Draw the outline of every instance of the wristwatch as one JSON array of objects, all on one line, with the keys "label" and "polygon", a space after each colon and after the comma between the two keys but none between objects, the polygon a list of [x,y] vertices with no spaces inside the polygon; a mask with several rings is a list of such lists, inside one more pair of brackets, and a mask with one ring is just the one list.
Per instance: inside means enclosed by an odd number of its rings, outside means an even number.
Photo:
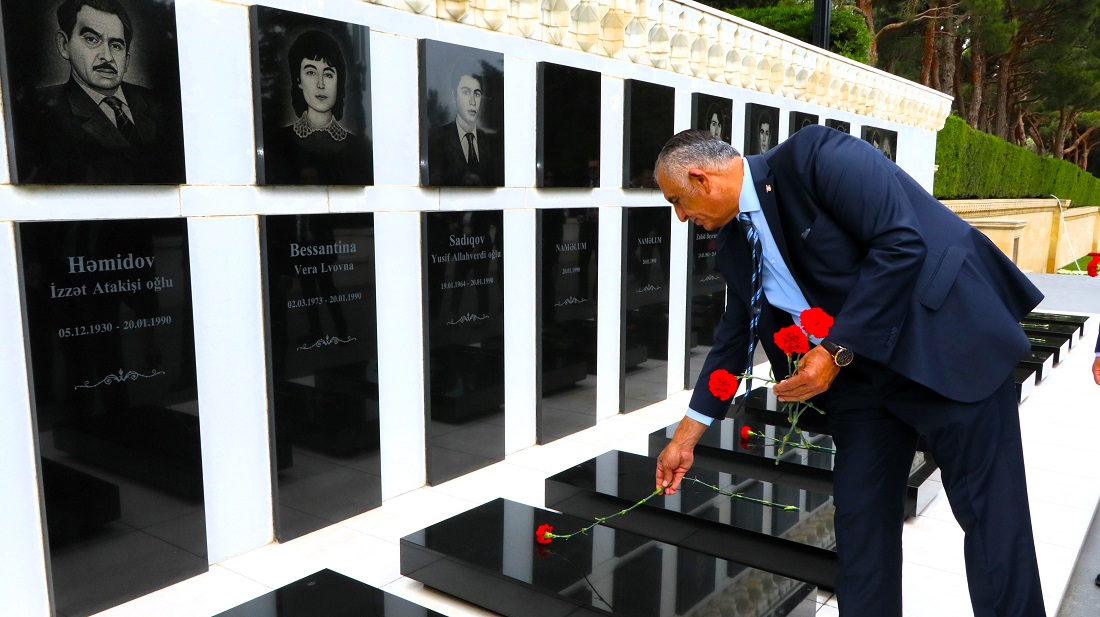
[{"label": "wristwatch", "polygon": [[854,353],[850,350],[844,347],[838,345],[827,339],[823,339],[820,344],[832,357],[837,366],[842,367],[849,365],[854,360]]}]

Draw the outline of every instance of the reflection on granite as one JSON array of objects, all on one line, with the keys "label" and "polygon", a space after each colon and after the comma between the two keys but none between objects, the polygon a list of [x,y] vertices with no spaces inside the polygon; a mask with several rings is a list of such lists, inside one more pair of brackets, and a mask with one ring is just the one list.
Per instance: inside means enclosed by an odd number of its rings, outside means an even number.
[{"label": "reflection on granite", "polygon": [[545,62],[539,62],[538,66],[537,106],[538,128],[536,132],[537,186],[541,188],[562,187],[585,187],[592,188],[600,186],[601,94],[602,77],[599,72]]},{"label": "reflection on granite", "polygon": [[622,187],[626,189],[658,189],[653,167],[661,148],[674,135],[675,88],[631,79],[627,79],[624,85],[624,135]]},{"label": "reflection on granite", "polygon": [[315,573],[219,614],[214,617],[443,617],[443,615],[338,573],[326,569]]},{"label": "reflection on granite", "polygon": [[596,378],[597,320],[598,208],[542,210],[538,212],[540,262],[538,332],[539,399],[537,406],[537,425],[538,443],[543,444],[595,425],[596,419]]},{"label": "reflection on granite", "polygon": [[207,571],[206,534],[186,220],[178,219],[20,223],[18,227],[21,254],[43,494],[51,571],[51,590],[57,614],[67,617],[89,615]]},{"label": "reflection on granite", "polygon": [[[709,617],[719,610],[721,615],[813,617],[815,609],[811,585],[601,525],[586,534],[544,545],[535,543],[535,529],[542,524],[550,524],[556,533],[571,533],[591,522],[499,498],[401,539],[401,573],[430,587],[508,617],[675,617]],[[633,547],[627,551],[615,550],[624,544]]]},{"label": "reflection on granite", "polygon": [[1071,324],[1050,323],[1026,320],[1020,322],[1024,332],[1030,335],[1039,335],[1057,339],[1064,338],[1068,341],[1071,349],[1076,346],[1081,334],[1079,325]]},{"label": "reflection on granite", "polygon": [[715,342],[716,331],[725,309],[726,286],[717,265],[717,231],[709,231],[699,225],[689,223],[691,253],[688,262],[689,303],[687,311],[687,375],[685,387],[694,388],[707,354]]},{"label": "reflection on granite", "polygon": [[381,505],[378,402],[378,365],[373,213],[271,216],[263,217],[265,282],[272,391],[273,450],[276,461],[276,538],[285,542]]},{"label": "reflection on granite", "polygon": [[[710,488],[685,480],[676,496],[657,496],[627,515],[608,519],[607,525],[722,559],[739,560],[750,566],[832,588],[836,565],[832,496],[794,486],[706,469],[697,463],[688,475],[712,486],[753,499],[797,507],[795,512],[717,493]],[[652,492],[656,459],[618,451],[611,451],[546,479],[546,506],[586,520],[604,516],[630,506]],[[618,552],[634,549],[629,546],[619,546]]]},{"label": "reflection on granite", "polygon": [[503,215],[501,211],[423,213],[422,218],[427,326],[425,339],[428,370],[427,476],[429,484],[438,484],[504,459],[504,386]]},{"label": "reflection on granite", "polygon": [[[826,494],[832,494],[834,454],[829,451],[835,447],[831,435],[803,430],[801,439],[815,448],[795,448],[788,445],[780,455],[777,440],[781,440],[789,428],[767,422],[758,417],[736,414],[712,425],[701,438],[694,451],[696,465],[721,472],[750,476],[758,480],[791,486]],[[937,467],[929,452],[917,451],[914,456],[907,487],[905,511],[907,517],[916,516],[929,504],[936,494],[935,484],[925,482]],[[657,457],[669,442],[678,425],[674,424],[649,434],[649,456]],[[767,437],[753,437],[747,440],[740,438],[744,426]],[[781,416],[772,413],[773,420]]]},{"label": "reflection on granite", "polygon": [[1085,334],[1085,325],[1088,320],[1088,316],[1062,314],[1039,312],[1031,312],[1026,316],[1025,321],[1041,323],[1062,324],[1067,324],[1076,326],[1081,337]]},{"label": "reflection on granite", "polygon": [[623,212],[624,235],[624,265],[626,274],[623,280],[625,357],[623,362],[625,377],[623,411],[630,412],[666,399],[668,391],[667,361],[668,357],[669,297],[671,228],[671,215],[667,207],[627,207]]}]

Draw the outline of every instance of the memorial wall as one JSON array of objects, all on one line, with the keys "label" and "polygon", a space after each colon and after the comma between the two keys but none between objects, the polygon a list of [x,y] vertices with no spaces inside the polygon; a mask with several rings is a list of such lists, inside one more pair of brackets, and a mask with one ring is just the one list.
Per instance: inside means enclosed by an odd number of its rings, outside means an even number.
[{"label": "memorial wall", "polygon": [[807,124],[825,124],[866,140],[931,188],[936,138],[950,103],[948,97],[693,3],[497,0],[265,0],[106,0],[98,3],[2,0],[0,186],[0,434],[0,596],[29,615],[87,615],[187,578],[227,558],[330,525],[423,485],[440,483],[692,387],[721,311],[725,291],[714,264],[715,234],[679,223],[655,186],[652,161],[668,136],[687,128],[707,129],[748,154],[764,153]]}]

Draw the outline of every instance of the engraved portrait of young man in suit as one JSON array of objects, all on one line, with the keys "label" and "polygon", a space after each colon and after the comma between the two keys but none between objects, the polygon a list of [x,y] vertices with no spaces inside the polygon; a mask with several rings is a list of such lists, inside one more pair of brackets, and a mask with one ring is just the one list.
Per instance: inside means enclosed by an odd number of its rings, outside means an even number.
[{"label": "engraved portrait of young man in suit", "polygon": [[17,0],[1,0],[6,61],[3,75],[13,182],[20,184],[179,184],[185,181],[178,56],[174,4],[171,0],[52,0],[30,3]]},{"label": "engraved portrait of young man in suit", "polygon": [[779,119],[780,113],[779,108],[751,103],[746,105],[745,142],[745,153],[750,154],[763,154],[778,144],[779,128]]},{"label": "engraved portrait of young man in suit", "polygon": [[445,186],[494,187],[503,185],[505,160],[504,151],[503,95],[504,75],[502,54],[429,40],[420,40],[421,123],[420,138],[421,185],[434,187]]}]

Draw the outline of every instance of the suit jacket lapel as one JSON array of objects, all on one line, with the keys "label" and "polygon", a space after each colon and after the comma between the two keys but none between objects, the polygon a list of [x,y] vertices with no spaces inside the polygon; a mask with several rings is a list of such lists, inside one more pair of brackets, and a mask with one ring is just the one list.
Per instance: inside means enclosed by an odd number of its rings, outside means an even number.
[{"label": "suit jacket lapel", "polygon": [[83,118],[82,129],[104,146],[114,149],[129,149],[130,145],[92,100],[74,81],[70,80],[66,88],[66,94],[70,108],[74,116]]},{"label": "suit jacket lapel", "polygon": [[778,212],[776,197],[778,190],[770,168],[762,154],[745,157],[750,166],[757,194],[770,231],[784,261],[806,299],[813,306],[811,298],[806,286],[799,276],[799,268],[795,267],[786,243],[786,236]]},{"label": "suit jacket lapel", "polygon": [[156,122],[148,113],[148,104],[142,93],[123,83],[122,88],[125,94],[139,139],[142,144],[153,144],[156,139]]}]

